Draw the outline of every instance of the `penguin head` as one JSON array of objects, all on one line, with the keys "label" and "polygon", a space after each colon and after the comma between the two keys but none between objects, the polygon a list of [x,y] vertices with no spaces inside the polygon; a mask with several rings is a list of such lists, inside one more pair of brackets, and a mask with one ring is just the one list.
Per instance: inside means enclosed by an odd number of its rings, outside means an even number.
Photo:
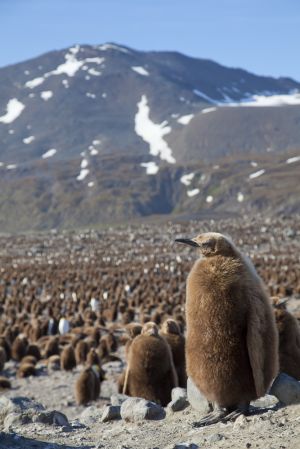
[{"label": "penguin head", "polygon": [[173,319],[167,319],[162,325],[162,331],[168,334],[173,334],[178,335],[180,334],[180,330],[178,325],[176,321]]},{"label": "penguin head", "polygon": [[154,336],[158,336],[158,326],[153,322],[148,322],[143,326],[141,334],[143,335]]},{"label": "penguin head", "polygon": [[235,254],[235,250],[234,246],[229,237],[227,237],[219,233],[210,232],[200,234],[194,238],[191,239],[181,238],[174,240],[177,242],[192,246],[197,248],[203,256],[208,257],[219,255],[226,256],[232,256]]}]

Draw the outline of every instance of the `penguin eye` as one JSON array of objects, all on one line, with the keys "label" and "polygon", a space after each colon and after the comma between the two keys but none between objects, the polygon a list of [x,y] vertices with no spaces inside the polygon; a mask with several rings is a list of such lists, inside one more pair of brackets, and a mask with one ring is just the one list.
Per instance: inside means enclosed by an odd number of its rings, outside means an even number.
[{"label": "penguin eye", "polygon": [[201,245],[203,248],[208,249],[214,249],[215,245],[215,241],[211,239],[210,240],[204,241]]}]

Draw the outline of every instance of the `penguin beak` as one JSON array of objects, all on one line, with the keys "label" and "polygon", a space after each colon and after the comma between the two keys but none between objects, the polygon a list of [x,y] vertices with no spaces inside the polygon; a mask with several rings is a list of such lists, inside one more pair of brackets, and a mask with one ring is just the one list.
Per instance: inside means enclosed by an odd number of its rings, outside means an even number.
[{"label": "penguin beak", "polygon": [[188,239],[182,238],[184,239],[175,239],[175,242],[181,243],[191,246],[195,247],[199,247],[198,243],[192,239]]}]

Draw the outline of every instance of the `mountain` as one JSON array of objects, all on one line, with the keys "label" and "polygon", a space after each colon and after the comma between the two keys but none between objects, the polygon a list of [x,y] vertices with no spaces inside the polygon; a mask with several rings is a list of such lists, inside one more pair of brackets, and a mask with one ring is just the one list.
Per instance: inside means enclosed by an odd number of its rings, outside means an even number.
[{"label": "mountain", "polygon": [[212,61],[193,58],[174,52],[142,52],[110,43],[97,46],[77,45],[64,50],[51,52],[31,60],[0,69],[0,231],[19,231],[60,227],[91,226],[153,215],[170,214],[182,216],[240,213],[269,209],[276,213],[288,213],[300,210],[299,190],[297,180],[300,157],[300,83],[290,79],[257,76],[244,70],[224,67]]}]

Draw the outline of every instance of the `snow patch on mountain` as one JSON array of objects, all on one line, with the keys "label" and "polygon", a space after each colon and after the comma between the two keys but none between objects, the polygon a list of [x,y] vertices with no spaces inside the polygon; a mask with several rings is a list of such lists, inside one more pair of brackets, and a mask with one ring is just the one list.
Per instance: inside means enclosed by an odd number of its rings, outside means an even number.
[{"label": "snow patch on mountain", "polygon": [[202,114],[204,114],[216,111],[218,109],[215,107],[209,107],[211,108],[206,108],[202,110],[201,111]]},{"label": "snow patch on mountain", "polygon": [[195,173],[188,173],[190,174],[186,174],[182,176],[181,175],[180,182],[183,184],[187,186],[189,186],[191,183],[195,175]]},{"label": "snow patch on mountain", "polygon": [[89,169],[81,169],[80,173],[79,174],[76,179],[79,181],[80,181],[84,180],[89,173]]},{"label": "snow patch on mountain", "polygon": [[[95,63],[100,65],[104,62],[105,58],[96,57],[92,57],[86,58],[82,60],[78,60],[75,53],[74,48],[69,50],[70,52],[65,55],[65,62],[61,64],[55,69],[49,72],[45,73],[43,77],[38,77],[29,81],[25,82],[25,87],[32,89],[42,84],[48,78],[54,75],[60,75],[64,74],[70,77],[74,77],[77,72],[81,68],[87,63]],[[97,76],[102,73],[95,71],[91,73],[94,77],[97,72]]]},{"label": "snow patch on mountain", "polygon": [[42,155],[42,158],[45,159],[52,157],[57,153],[57,150],[55,149],[51,149],[49,150]]},{"label": "snow patch on mountain", "polygon": [[150,154],[154,156],[159,156],[161,160],[167,161],[169,163],[175,163],[176,161],[172,154],[172,151],[163,137],[171,132],[171,127],[167,126],[167,122],[163,122],[159,124],[154,123],[150,118],[150,109],[148,105],[148,101],[146,95],[142,95],[140,102],[137,103],[138,111],[135,116],[135,130],[136,134],[142,138],[145,142],[149,144]]},{"label": "snow patch on mountain", "polygon": [[159,170],[159,166],[154,162],[148,162],[146,163],[141,163],[140,165],[145,168],[146,168],[146,174],[149,175],[155,175]]},{"label": "snow patch on mountain", "polygon": [[45,91],[41,92],[40,97],[41,95],[41,97],[44,101],[48,101],[51,97],[52,99],[53,93],[53,92],[49,90],[50,91]]},{"label": "snow patch on mountain", "polygon": [[195,114],[188,114],[190,115],[185,115],[178,118],[177,121],[179,123],[183,125],[186,125],[193,119],[194,115]]},{"label": "snow patch on mountain", "polygon": [[293,157],[286,160],[286,163],[289,164],[294,163],[300,161],[300,156],[295,156],[297,157]]},{"label": "snow patch on mountain", "polygon": [[104,44],[96,47],[99,48],[97,49],[104,51],[110,50],[114,50],[119,51],[125,53],[129,53],[131,52],[127,49],[123,47],[113,44]]},{"label": "snow patch on mountain", "polygon": [[101,72],[100,72],[94,69],[95,68],[90,68],[88,71],[89,74],[93,76],[99,76],[103,73]]},{"label": "snow patch on mountain", "polygon": [[249,179],[254,179],[264,174],[265,172],[265,170],[263,169],[261,170],[260,170],[249,175]]},{"label": "snow patch on mountain", "polygon": [[0,123],[8,124],[11,123],[19,117],[25,108],[25,105],[15,98],[8,100],[8,102],[6,108],[7,113],[1,116],[0,117]]},{"label": "snow patch on mountain", "polygon": [[149,72],[143,67],[139,66],[132,66],[131,69],[137,73],[143,76],[149,76]]},{"label": "snow patch on mountain", "polygon": [[237,103],[230,103],[226,105],[234,107],[238,106],[249,107],[276,107],[288,105],[300,105],[300,93],[292,93],[294,94],[276,95],[269,95],[271,96],[263,95],[254,95]]},{"label": "snow patch on mountain", "polygon": [[197,187],[196,189],[188,190],[187,192],[187,196],[189,197],[193,197],[197,195],[197,193],[198,195],[200,191]]},{"label": "snow patch on mountain", "polygon": [[194,89],[193,92],[196,95],[202,98],[210,103],[214,104],[218,104],[218,102],[199,90],[198,89]]},{"label": "snow patch on mountain", "polygon": [[25,144],[29,144],[33,142],[35,140],[35,136],[31,135],[33,136],[29,136],[23,139],[23,143]]}]

